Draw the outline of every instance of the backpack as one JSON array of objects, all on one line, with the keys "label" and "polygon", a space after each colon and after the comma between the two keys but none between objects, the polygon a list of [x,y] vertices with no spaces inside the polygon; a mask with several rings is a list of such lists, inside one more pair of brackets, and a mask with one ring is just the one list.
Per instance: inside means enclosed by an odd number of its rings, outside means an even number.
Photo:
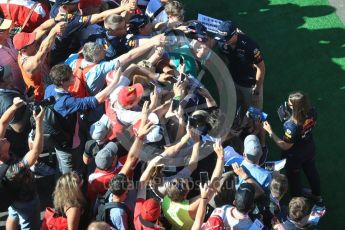
[{"label": "backpack", "polygon": [[130,230],[134,230],[133,219],[133,217],[130,210],[129,209],[124,203],[120,202],[108,202],[111,192],[109,189],[103,196],[98,198],[98,202],[99,204],[98,208],[98,212],[96,216],[96,220],[99,221],[104,221],[117,230],[117,226],[113,225],[110,219],[110,210],[113,208],[119,208],[125,210],[125,211],[127,215],[128,225],[128,229]]},{"label": "backpack", "polygon": [[79,98],[83,98],[89,96],[90,96],[87,85],[86,80],[86,75],[90,70],[92,68],[96,65],[95,63],[88,65],[84,67],[80,67],[83,59],[83,55],[79,54],[79,55],[76,61],[76,65],[74,70],[73,71],[74,80],[74,84],[70,86],[69,85],[68,91],[75,97]]},{"label": "backpack", "polygon": [[[54,105],[48,105],[46,107],[44,120],[43,125],[44,134],[48,136],[48,140],[50,145],[54,146],[58,146],[66,148],[71,148],[72,146],[74,130],[75,128],[73,124],[75,124],[75,119],[77,119],[76,115],[71,115],[65,118],[58,113],[54,110]],[[65,94],[57,94],[54,99],[57,101]]]},{"label": "backpack", "polygon": [[68,225],[67,218],[57,213],[53,208],[47,207],[45,211],[45,212],[40,230],[68,230]]}]

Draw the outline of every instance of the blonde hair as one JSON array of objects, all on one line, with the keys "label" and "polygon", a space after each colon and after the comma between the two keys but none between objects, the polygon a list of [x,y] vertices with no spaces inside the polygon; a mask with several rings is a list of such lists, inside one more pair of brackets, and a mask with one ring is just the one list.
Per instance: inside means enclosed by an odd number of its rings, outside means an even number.
[{"label": "blonde hair", "polygon": [[55,187],[53,194],[53,202],[55,210],[56,210],[61,213],[64,213],[64,208],[67,207],[82,207],[85,203],[85,199],[79,186],[80,182],[80,179],[76,172],[70,172],[69,173],[63,174],[58,180]]}]

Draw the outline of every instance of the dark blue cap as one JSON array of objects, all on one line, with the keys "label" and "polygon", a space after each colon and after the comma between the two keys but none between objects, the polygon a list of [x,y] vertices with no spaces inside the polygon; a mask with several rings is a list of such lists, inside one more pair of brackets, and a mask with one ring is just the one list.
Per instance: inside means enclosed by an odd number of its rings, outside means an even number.
[{"label": "dark blue cap", "polygon": [[131,16],[129,20],[129,27],[130,29],[135,31],[139,29],[140,28],[144,27],[146,25],[150,22],[150,18],[146,15],[134,14],[136,15]]},{"label": "dark blue cap", "polygon": [[61,5],[75,4],[79,3],[79,0],[56,0],[56,4],[60,6]]},{"label": "dark blue cap", "polygon": [[187,26],[188,32],[187,36],[192,39],[198,40],[200,42],[206,42],[208,39],[207,29],[201,22],[197,21],[191,21],[189,25]]},{"label": "dark blue cap", "polygon": [[218,26],[217,34],[215,35],[214,39],[218,41],[227,41],[234,35],[235,35],[237,27],[236,26],[233,22],[229,20],[230,21],[225,21]]}]

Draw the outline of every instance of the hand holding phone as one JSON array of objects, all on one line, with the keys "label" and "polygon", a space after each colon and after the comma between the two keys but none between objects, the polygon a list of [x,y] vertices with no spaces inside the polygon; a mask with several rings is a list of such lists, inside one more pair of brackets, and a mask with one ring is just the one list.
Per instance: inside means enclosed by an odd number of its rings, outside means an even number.
[{"label": "hand holding phone", "polygon": [[208,172],[206,171],[201,171],[200,174],[200,181],[201,185],[208,184],[209,179],[208,174]]}]

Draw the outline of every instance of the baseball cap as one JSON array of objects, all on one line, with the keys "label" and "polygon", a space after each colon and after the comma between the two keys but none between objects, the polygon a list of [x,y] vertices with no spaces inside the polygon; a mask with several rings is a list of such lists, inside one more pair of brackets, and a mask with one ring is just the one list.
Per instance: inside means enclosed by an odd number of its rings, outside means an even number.
[{"label": "baseball cap", "polygon": [[33,43],[35,40],[36,36],[36,32],[29,33],[23,32],[21,32],[17,34],[13,37],[13,41],[14,47],[18,50],[20,50],[29,45],[33,44]]},{"label": "baseball cap", "polygon": [[217,33],[214,38],[215,40],[222,41],[228,41],[236,32],[237,27],[236,26],[233,22],[229,20],[230,21],[225,21],[219,25],[217,29]]},{"label": "baseball cap", "polygon": [[146,15],[137,14],[133,15],[132,15],[129,20],[129,28],[135,31],[141,28],[146,25],[150,22],[150,18]]},{"label": "baseball cap", "polygon": [[188,38],[197,40],[200,42],[206,42],[208,39],[207,29],[201,22],[193,20],[193,21],[189,22],[191,23],[187,26],[187,29],[189,33],[187,35]]},{"label": "baseball cap", "polygon": [[3,65],[5,66],[0,65],[0,82],[4,82],[4,78],[5,78],[9,75],[11,74],[11,69],[9,65]]},{"label": "baseball cap", "polygon": [[160,216],[161,212],[161,210],[159,202],[158,202],[152,198],[150,198],[143,203],[140,214],[142,218],[141,219],[145,221],[153,222],[157,220]]},{"label": "baseball cap", "polygon": [[237,210],[243,213],[247,213],[250,209],[252,206],[254,201],[255,191],[253,185],[246,183],[242,183],[237,190],[235,196],[235,202]]},{"label": "baseball cap", "polygon": [[97,141],[98,142],[102,142],[100,141],[104,140],[108,133],[111,126],[111,123],[107,115],[104,114],[99,121],[98,121],[91,125],[90,130],[90,135],[92,139]]},{"label": "baseball cap", "polygon": [[7,19],[0,17],[0,30],[6,30],[10,28],[12,24],[12,20]]},{"label": "baseball cap", "polygon": [[98,152],[95,158],[95,163],[98,169],[105,170],[109,168],[112,164],[112,158],[117,155],[117,151],[118,149],[117,145],[113,142],[109,142]]},{"label": "baseball cap", "polygon": [[119,102],[121,106],[127,106],[132,104],[138,99],[136,98],[141,98],[141,97],[143,94],[144,90],[143,86],[139,83],[138,83],[131,86],[123,87],[125,88],[121,89],[118,95],[118,102]]},{"label": "baseball cap", "polygon": [[60,6],[62,5],[75,4],[79,3],[79,0],[56,0],[56,4]]},{"label": "baseball cap", "polygon": [[262,154],[262,148],[259,140],[257,136],[255,135],[249,135],[245,138],[244,143],[244,152],[249,160],[253,161],[257,161],[261,158]]},{"label": "baseball cap", "polygon": [[225,229],[223,220],[220,216],[216,215],[212,216],[211,215],[205,224],[203,228],[205,230],[221,230]]}]

